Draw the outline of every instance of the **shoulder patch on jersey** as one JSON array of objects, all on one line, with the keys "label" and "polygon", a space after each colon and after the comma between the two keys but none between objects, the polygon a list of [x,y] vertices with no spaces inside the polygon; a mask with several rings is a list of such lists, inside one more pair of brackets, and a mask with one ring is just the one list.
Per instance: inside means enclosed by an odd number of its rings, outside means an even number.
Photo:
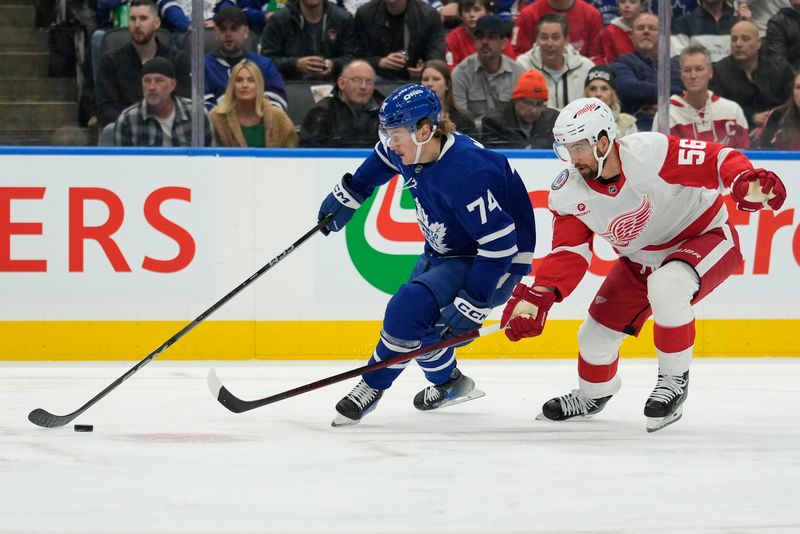
[{"label": "shoulder patch on jersey", "polygon": [[551,188],[553,190],[557,190],[561,188],[566,183],[570,173],[568,169],[564,169],[559,174],[552,183]]}]

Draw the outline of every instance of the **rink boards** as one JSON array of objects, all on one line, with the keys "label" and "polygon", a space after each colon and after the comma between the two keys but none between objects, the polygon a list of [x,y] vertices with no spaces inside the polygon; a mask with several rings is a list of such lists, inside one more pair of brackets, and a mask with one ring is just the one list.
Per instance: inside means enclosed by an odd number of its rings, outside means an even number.
[{"label": "rink boards", "polygon": [[[3,161],[0,188],[0,360],[141,359],[314,226],[320,202],[344,172],[353,171],[367,151],[281,151],[42,149],[0,149]],[[294,358],[352,358],[370,354],[389,294],[403,282],[423,244],[410,197],[395,180],[378,190],[343,232],[325,238],[316,235],[168,350],[161,358],[200,359]],[[800,198],[794,189],[799,157],[786,153],[750,153],[755,165],[774,169],[786,181],[790,199],[778,213],[749,214],[731,210],[731,219],[740,234],[745,261],[742,271],[696,307],[698,319],[697,355],[717,356],[800,356],[800,343],[793,334],[800,325],[800,215],[795,214]],[[592,267],[577,291],[551,312],[545,336],[513,345],[501,335],[480,340],[463,351],[468,357],[575,357],[576,330],[614,256],[606,242],[597,239]],[[537,218],[538,243],[534,265],[549,251],[552,219],[546,205],[548,187],[562,166],[548,151],[508,152],[528,188]],[[640,338],[626,340],[625,355],[653,355],[651,327],[646,326]]]}]

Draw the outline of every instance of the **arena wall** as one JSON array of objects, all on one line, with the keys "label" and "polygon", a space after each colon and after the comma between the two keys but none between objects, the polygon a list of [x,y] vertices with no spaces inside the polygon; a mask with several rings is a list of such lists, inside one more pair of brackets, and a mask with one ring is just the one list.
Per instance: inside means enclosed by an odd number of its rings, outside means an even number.
[{"label": "arena wall", "polygon": [[[314,226],[320,202],[343,173],[354,169],[368,152],[356,150],[147,150],[28,148],[0,148],[0,360],[140,360]],[[411,200],[396,180],[380,189],[344,232],[327,237],[315,236],[163,354],[162,359],[313,359],[364,358],[371,353],[388,295],[404,280],[423,245]],[[698,319],[697,356],[800,356],[800,344],[793,332],[800,327],[800,191],[794,187],[798,153],[748,153],[755,164],[775,170],[787,184],[790,198],[778,213],[748,214],[731,209],[732,219],[740,234],[745,260],[743,270],[696,307]],[[614,255],[606,243],[598,239],[592,268],[576,292],[552,310],[545,336],[512,345],[501,334],[480,340],[463,351],[465,357],[492,358],[575,357],[576,330]],[[562,167],[549,151],[508,151],[508,156],[527,184],[536,213],[538,236],[537,259],[549,252],[551,217],[545,203],[550,183]],[[653,356],[651,326],[646,326],[640,338],[627,340],[622,350],[629,356]]]}]

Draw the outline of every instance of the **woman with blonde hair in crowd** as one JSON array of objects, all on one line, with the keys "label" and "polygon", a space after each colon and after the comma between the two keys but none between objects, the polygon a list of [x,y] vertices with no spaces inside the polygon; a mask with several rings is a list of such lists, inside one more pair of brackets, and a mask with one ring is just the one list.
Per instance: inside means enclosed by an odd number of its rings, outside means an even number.
[{"label": "woman with blonde hair in crowd", "polygon": [[758,134],[758,148],[786,150],[800,150],[800,73],[796,73],[794,77],[792,86],[793,90],[791,95],[786,103],[770,112]]},{"label": "woman with blonde hair in crowd", "polygon": [[618,132],[617,139],[625,135],[638,132],[635,116],[625,113],[621,113],[621,104],[614,85],[615,75],[613,71],[607,66],[599,65],[589,69],[585,83],[584,97],[595,97],[601,100],[610,107],[615,116]]},{"label": "woman with blonde hair in crowd", "polygon": [[452,80],[450,71],[444,61],[434,59],[424,63],[421,75],[421,85],[430,88],[438,97],[442,107],[441,118],[447,118],[455,124],[456,130],[474,137],[478,133],[474,120],[468,112],[457,107],[454,102],[452,94]]},{"label": "woman with blonde hair in crowd", "polygon": [[219,146],[230,147],[251,147],[255,148],[276,147],[297,147],[298,138],[292,121],[284,111],[272,105],[264,95],[264,81],[259,67],[251,61],[242,61],[232,68],[226,90],[219,104],[210,113]]}]

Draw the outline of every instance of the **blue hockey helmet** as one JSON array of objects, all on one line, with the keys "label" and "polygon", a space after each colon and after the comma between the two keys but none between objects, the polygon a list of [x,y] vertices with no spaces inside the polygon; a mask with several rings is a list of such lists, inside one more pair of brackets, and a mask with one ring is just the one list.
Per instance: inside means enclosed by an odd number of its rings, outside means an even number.
[{"label": "blue hockey helmet", "polygon": [[441,111],[441,104],[438,97],[431,89],[421,85],[407,84],[393,91],[384,101],[379,112],[380,127],[384,129],[405,127],[414,130],[421,119],[429,118],[434,126],[438,125]]}]

